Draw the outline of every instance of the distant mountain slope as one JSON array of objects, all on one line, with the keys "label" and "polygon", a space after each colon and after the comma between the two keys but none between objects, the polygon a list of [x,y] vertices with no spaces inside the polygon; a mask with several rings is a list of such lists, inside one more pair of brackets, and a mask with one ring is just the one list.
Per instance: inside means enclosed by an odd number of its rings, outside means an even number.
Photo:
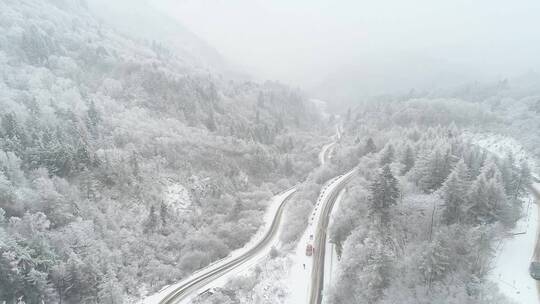
[{"label": "distant mountain slope", "polygon": [[[286,188],[318,163],[314,148],[320,140],[315,133],[321,126],[317,110],[299,92],[277,83],[236,82],[205,67],[214,64],[204,53],[188,54],[194,48],[178,49],[174,43],[144,40],[118,30],[96,17],[96,12],[82,1],[5,0],[0,3],[0,245],[0,301],[12,302],[19,298],[28,303],[119,303],[174,281],[219,258],[246,242],[260,224],[260,215],[271,192]],[[205,47],[187,34],[196,47]]]},{"label": "distant mountain slope", "polygon": [[176,21],[160,12],[145,0],[136,0],[132,1],[124,0],[109,1],[101,0],[93,0],[86,3],[90,10],[97,16],[100,21],[113,27],[119,31],[137,38],[164,44],[168,47],[174,48],[176,53],[181,56],[185,62],[203,70],[215,73],[225,73],[228,77],[240,74],[236,69],[228,64],[216,50]]}]

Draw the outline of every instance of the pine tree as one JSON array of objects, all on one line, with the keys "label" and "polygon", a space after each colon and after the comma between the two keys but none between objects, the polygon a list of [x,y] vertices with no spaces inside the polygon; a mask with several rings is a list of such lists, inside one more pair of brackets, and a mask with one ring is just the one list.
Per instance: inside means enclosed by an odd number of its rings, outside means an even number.
[{"label": "pine tree", "polygon": [[487,218],[486,218],[490,211],[490,208],[487,196],[487,182],[484,176],[480,175],[474,182],[472,185],[468,195],[468,199],[471,206],[467,209],[467,218],[471,223],[478,224],[487,222]]},{"label": "pine tree", "polygon": [[407,146],[401,160],[401,165],[402,163],[403,167],[401,171],[401,175],[404,175],[411,170],[414,166],[416,157],[414,152],[410,145],[407,145]]},{"label": "pine tree", "polygon": [[501,182],[495,175],[488,179],[485,175],[490,173],[486,170],[486,173],[482,173],[475,181],[471,187],[468,197],[470,206],[467,216],[472,223],[477,224],[492,223],[496,221],[502,221],[508,224],[512,221],[513,216],[507,201],[504,189],[504,187]]},{"label": "pine tree", "polygon": [[444,241],[438,238],[433,243],[429,243],[423,252],[419,267],[418,267],[421,272],[426,284],[428,288],[431,288],[432,284],[437,281],[442,280],[446,274],[452,266],[450,257],[451,253],[444,242]]},{"label": "pine tree", "polygon": [[156,213],[155,207],[152,205],[150,208],[149,214],[147,219],[144,225],[144,232],[146,233],[150,233],[155,232],[159,224],[158,217]]},{"label": "pine tree", "polygon": [[109,268],[102,279],[98,287],[98,293],[99,303],[106,304],[119,304],[123,303],[123,297],[122,290],[118,281],[110,265]]},{"label": "pine tree", "polygon": [[481,174],[483,174],[486,179],[487,180],[491,179],[495,179],[498,181],[496,182],[504,183],[503,178],[501,172],[498,167],[496,163],[496,160],[492,159],[489,159],[484,162],[484,166],[481,169]]},{"label": "pine tree", "polygon": [[435,149],[435,150],[419,158],[415,165],[414,172],[414,178],[418,186],[425,192],[430,192],[440,188],[452,170],[453,158],[449,149],[442,151],[442,149]]},{"label": "pine tree", "polygon": [[364,150],[366,154],[372,153],[376,152],[377,148],[375,144],[374,143],[373,139],[371,137],[367,139]]},{"label": "pine tree", "polygon": [[489,203],[490,210],[487,216],[489,222],[500,221],[508,225],[512,223],[514,218],[509,205],[508,204],[504,189],[504,187],[500,181],[495,178],[491,178],[493,179],[488,180],[486,191],[487,199]]},{"label": "pine tree", "polygon": [[371,198],[370,213],[380,215],[382,225],[385,224],[389,221],[389,208],[397,203],[400,193],[397,179],[393,175],[389,166],[385,165],[382,169],[379,175],[378,175],[370,186]]},{"label": "pine tree", "polygon": [[390,144],[388,144],[381,153],[382,153],[380,160],[380,165],[382,166],[393,163],[394,158],[394,149],[392,145]]},{"label": "pine tree", "polygon": [[518,179],[518,168],[516,167],[514,158],[512,153],[507,153],[500,166],[500,170],[506,194],[511,197],[515,195],[516,186],[516,182]]},{"label": "pine tree", "polygon": [[462,221],[464,209],[466,206],[469,180],[467,171],[468,170],[463,160],[461,160],[456,166],[441,188],[441,191],[444,204],[442,216],[444,222],[448,225]]},{"label": "pine tree", "polygon": [[517,180],[515,184],[514,196],[514,200],[518,198],[520,196],[522,196],[526,194],[532,182],[532,176],[531,171],[527,163],[528,162],[521,162],[519,172]]}]

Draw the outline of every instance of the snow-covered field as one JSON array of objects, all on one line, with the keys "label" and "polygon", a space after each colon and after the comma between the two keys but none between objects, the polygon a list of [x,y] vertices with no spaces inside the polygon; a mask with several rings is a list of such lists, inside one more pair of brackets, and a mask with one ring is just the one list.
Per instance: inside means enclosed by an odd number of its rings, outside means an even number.
[{"label": "snow-covered field", "polygon": [[[262,239],[266,235],[270,228],[276,213],[283,200],[296,191],[296,188],[292,188],[277,195],[272,198],[268,208],[264,216],[264,225],[258,231],[254,237],[243,247],[232,252],[229,256],[210,265],[196,272],[189,277],[173,285],[166,286],[158,292],[146,298],[139,302],[141,304],[157,304],[173,290],[196,277],[220,267],[232,259],[240,256],[245,253]],[[193,297],[209,289],[224,286],[231,276],[239,275],[253,266],[259,261],[267,256],[273,246],[278,246],[279,240],[279,230],[268,244],[268,245],[255,256],[248,261],[241,264],[232,271],[226,273],[217,280],[213,280],[200,288],[189,297],[185,298],[181,303],[190,303]]]}]

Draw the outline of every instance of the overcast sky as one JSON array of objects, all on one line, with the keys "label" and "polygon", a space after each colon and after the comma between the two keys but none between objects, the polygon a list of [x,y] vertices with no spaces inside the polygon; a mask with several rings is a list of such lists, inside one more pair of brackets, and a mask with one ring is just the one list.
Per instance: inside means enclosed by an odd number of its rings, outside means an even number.
[{"label": "overcast sky", "polygon": [[403,89],[410,86],[438,85],[442,82],[460,81],[472,79],[505,77],[532,70],[539,71],[540,61],[540,0],[417,0],[411,1],[397,0],[221,0],[151,0],[212,45],[229,60],[261,78],[280,80],[309,89],[323,82],[349,77],[348,81],[358,81],[371,84],[365,88],[379,92],[393,86]]}]

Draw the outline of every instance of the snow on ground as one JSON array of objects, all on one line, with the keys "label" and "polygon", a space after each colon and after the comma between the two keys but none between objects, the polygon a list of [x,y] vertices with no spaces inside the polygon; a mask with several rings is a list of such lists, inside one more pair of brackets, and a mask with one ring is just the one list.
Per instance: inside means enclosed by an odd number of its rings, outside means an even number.
[{"label": "snow on ground", "polygon": [[[289,294],[286,303],[295,304],[308,303],[309,299],[312,269],[313,265],[313,261],[312,257],[306,256],[306,248],[308,244],[312,244],[315,238],[315,234],[318,227],[324,205],[328,200],[329,195],[350,175],[357,171],[353,170],[344,175],[336,177],[328,181],[323,187],[317,201],[314,209],[309,219],[308,226],[301,237],[294,252],[291,255],[292,264],[287,278],[289,289]],[[318,248],[313,249],[318,251]]]},{"label": "snow on ground", "polygon": [[[143,299],[139,304],[157,304],[173,290],[194,278],[200,275],[218,268],[229,261],[245,253],[261,240],[267,233],[275,216],[276,212],[283,201],[297,189],[292,188],[275,196],[271,199],[269,206],[264,216],[264,224],[245,246],[232,252],[225,258],[215,262],[200,270],[194,273],[189,277],[173,285],[166,286],[156,293]],[[231,276],[240,274],[256,264],[262,259],[266,257],[273,246],[277,246],[279,242],[279,230],[275,237],[270,241],[268,245],[255,256],[248,261],[238,266],[232,271],[226,273],[218,279],[212,281],[198,289],[197,292],[193,293],[192,297],[188,297],[180,303],[190,303],[193,297],[209,289],[224,286]]]},{"label": "snow on ground", "polygon": [[[496,258],[493,262],[493,268],[489,274],[489,278],[498,284],[500,290],[510,298],[521,304],[535,304],[540,302],[539,295],[540,290],[537,290],[537,282],[530,277],[528,270],[531,261],[534,257],[537,239],[538,223],[538,204],[535,204],[532,195],[527,205],[524,209],[524,216],[518,221],[512,235],[502,240],[498,245]],[[496,134],[465,133],[463,137],[492,153],[500,157],[504,157],[508,151],[512,152],[518,162],[526,161],[535,173],[537,171],[536,162],[518,142],[512,138]],[[537,183],[535,187],[540,187]]]},{"label": "snow on ground", "polygon": [[168,208],[170,210],[177,214],[181,214],[186,208],[188,208],[191,203],[189,192],[183,185],[177,182],[171,181],[173,180],[168,180],[165,184],[164,199],[164,203]]},{"label": "snow on ground", "polygon": [[528,271],[529,265],[534,254],[536,243],[538,224],[538,207],[531,198],[530,202],[527,206],[525,210],[526,215],[519,221],[515,230],[514,235],[502,240],[497,249],[497,255],[492,269],[488,277],[490,279],[497,283],[501,292],[518,303],[523,304],[535,304],[539,303],[537,287],[537,281],[531,278]]},{"label": "snow on ground", "polygon": [[535,172],[537,172],[536,162],[534,160],[528,153],[526,149],[516,140],[510,137],[498,134],[488,133],[474,133],[466,132],[462,135],[465,140],[469,140],[477,145],[502,158],[510,151],[514,156],[518,163],[524,161],[528,162],[530,168]]}]

